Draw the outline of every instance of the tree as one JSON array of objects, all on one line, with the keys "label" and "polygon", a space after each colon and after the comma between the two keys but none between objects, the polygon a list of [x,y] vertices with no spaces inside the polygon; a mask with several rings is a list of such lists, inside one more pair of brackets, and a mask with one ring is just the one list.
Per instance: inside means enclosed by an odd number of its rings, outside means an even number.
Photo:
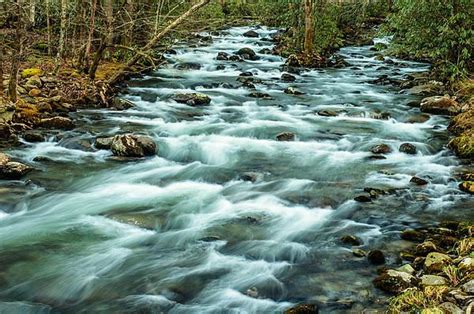
[{"label": "tree", "polygon": [[304,47],[304,52],[309,55],[313,53],[314,49],[314,39],[315,34],[314,25],[314,20],[313,7],[314,5],[313,0],[303,0],[304,2],[304,16],[305,24]]}]

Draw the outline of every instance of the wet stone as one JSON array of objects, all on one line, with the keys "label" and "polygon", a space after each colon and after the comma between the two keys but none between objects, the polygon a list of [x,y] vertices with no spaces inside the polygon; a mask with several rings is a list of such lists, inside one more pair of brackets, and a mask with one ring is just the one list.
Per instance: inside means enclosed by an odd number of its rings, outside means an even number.
[{"label": "wet stone", "polygon": [[375,154],[386,154],[391,152],[393,150],[386,144],[378,144],[380,145],[376,145],[370,148],[370,151]]},{"label": "wet stone", "polygon": [[417,147],[412,144],[408,143],[404,143],[399,147],[399,151],[406,154],[416,155],[417,153]]},{"label": "wet stone", "polygon": [[382,251],[378,250],[373,250],[369,252],[367,256],[369,262],[374,265],[380,265],[385,263],[385,256]]},{"label": "wet stone", "polygon": [[295,134],[291,132],[284,132],[277,134],[276,139],[279,141],[294,141],[295,139]]},{"label": "wet stone", "polygon": [[410,183],[412,183],[419,186],[427,185],[428,183],[429,182],[421,178],[415,176],[411,178]]}]

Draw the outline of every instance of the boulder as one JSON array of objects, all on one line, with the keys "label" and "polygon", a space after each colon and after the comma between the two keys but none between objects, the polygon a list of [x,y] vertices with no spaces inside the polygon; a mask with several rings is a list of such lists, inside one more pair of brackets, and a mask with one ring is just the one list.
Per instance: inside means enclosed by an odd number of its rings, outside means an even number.
[{"label": "boulder", "polygon": [[252,182],[256,182],[258,178],[258,173],[254,172],[245,172],[247,173],[243,173],[240,177],[241,180],[246,181]]},{"label": "boulder", "polygon": [[385,262],[385,257],[382,251],[378,250],[373,250],[369,252],[367,256],[368,260],[371,264],[378,265],[384,264]]},{"label": "boulder", "polygon": [[59,116],[56,116],[56,117],[41,119],[39,123],[39,126],[44,128],[61,129],[69,130],[74,128],[74,124],[72,120],[68,118]]},{"label": "boulder", "polygon": [[448,130],[456,135],[460,135],[467,131],[472,130],[474,129],[474,109],[471,109],[456,116],[452,119],[448,127]]},{"label": "boulder", "polygon": [[340,238],[340,241],[345,244],[348,244],[353,246],[357,246],[361,245],[361,240],[355,236],[351,235],[345,235]]},{"label": "boulder", "polygon": [[421,278],[421,285],[424,286],[439,286],[446,285],[448,284],[447,280],[443,277],[434,275],[423,275]]},{"label": "boulder", "polygon": [[39,97],[41,94],[42,93],[41,90],[37,89],[38,88],[34,88],[30,90],[28,94],[29,96],[34,97]]},{"label": "boulder", "polygon": [[25,175],[33,170],[33,168],[27,165],[17,162],[9,161],[3,164],[0,164],[0,179],[14,180],[18,180],[20,179]]},{"label": "boulder", "polygon": [[458,306],[453,303],[449,302],[445,302],[437,306],[444,312],[442,313],[457,314],[464,314],[464,311],[459,308]]},{"label": "boulder", "polygon": [[103,149],[108,150],[106,149],[111,149],[112,141],[113,141],[113,137],[105,137],[101,138],[97,138],[95,142],[95,147],[98,149]]},{"label": "boulder", "polygon": [[293,82],[297,79],[296,78],[295,76],[288,73],[283,73],[281,76],[281,80],[285,82]]},{"label": "boulder", "polygon": [[42,142],[44,141],[44,137],[42,134],[35,132],[26,132],[23,136],[24,139],[29,142]]},{"label": "boulder", "polygon": [[180,93],[182,94],[177,94],[172,97],[173,100],[179,103],[183,103],[192,106],[194,106],[209,105],[211,101],[210,97],[204,94],[198,93]]},{"label": "boulder", "polygon": [[258,60],[259,58],[254,51],[250,48],[249,48],[245,47],[247,48],[242,48],[236,52],[236,54],[245,60]]},{"label": "boulder", "polygon": [[319,312],[318,306],[314,304],[300,304],[284,311],[284,314],[318,314]]},{"label": "boulder", "polygon": [[410,183],[417,184],[415,185],[421,186],[429,184],[427,183],[429,182],[421,178],[415,176],[411,178]]},{"label": "boulder", "polygon": [[420,244],[415,247],[415,254],[419,256],[425,256],[430,253],[439,251],[438,246],[437,248],[436,244],[431,241],[426,241]]},{"label": "boulder", "polygon": [[467,293],[470,294],[474,294],[474,279],[473,279],[462,285],[462,290]]},{"label": "boulder", "polygon": [[242,61],[242,58],[237,55],[233,55],[229,57],[229,61],[239,62]]},{"label": "boulder", "polygon": [[375,278],[373,282],[376,288],[380,289],[387,292],[396,294],[401,292],[410,287],[416,284],[416,278],[410,274],[394,270],[389,270],[376,278]]},{"label": "boulder", "polygon": [[472,257],[464,257],[458,264],[458,268],[462,270],[470,272],[474,271],[474,258]]},{"label": "boulder", "polygon": [[408,143],[404,143],[399,147],[399,151],[403,153],[408,154],[414,155],[417,154],[417,147],[412,144]]},{"label": "boulder", "polygon": [[117,135],[112,139],[111,146],[112,153],[116,156],[125,157],[141,157],[155,155],[157,150],[157,146],[151,138],[146,136],[139,136],[131,134],[126,134],[124,135]]},{"label": "boulder", "polygon": [[285,94],[294,95],[303,95],[304,93],[298,90],[293,87],[287,87],[284,91]]},{"label": "boulder", "polygon": [[425,98],[421,101],[420,108],[422,112],[430,113],[434,114],[449,115],[453,116],[459,113],[461,109],[458,103],[453,99],[448,96],[433,96]]},{"label": "boulder", "polygon": [[408,229],[410,230],[404,230],[401,234],[401,238],[404,240],[418,242],[424,241],[426,237],[427,236],[423,233],[415,230]]},{"label": "boulder", "polygon": [[271,95],[267,94],[268,93],[258,92],[253,92],[248,95],[248,96],[254,98],[268,99],[272,99]]},{"label": "boulder", "polygon": [[5,154],[0,152],[0,165],[3,165],[9,162],[10,161],[10,157],[9,156]]},{"label": "boulder", "polygon": [[229,60],[229,54],[225,52],[218,52],[217,57],[216,55],[216,60],[225,61]]},{"label": "boulder", "polygon": [[36,75],[32,76],[27,79],[26,85],[33,86],[37,88],[41,88],[43,84],[43,83],[40,77]]},{"label": "boulder", "polygon": [[357,257],[365,257],[367,254],[368,253],[361,249],[355,249],[353,250],[352,251],[353,255]]},{"label": "boulder", "polygon": [[252,30],[250,30],[248,31],[244,33],[243,32],[243,36],[253,38],[258,38],[259,36],[260,35],[256,32]]},{"label": "boulder", "polygon": [[366,195],[359,195],[354,198],[354,201],[364,203],[373,201],[372,200],[372,198],[370,196]]},{"label": "boulder", "polygon": [[427,256],[424,262],[424,268],[427,272],[432,273],[442,271],[443,267],[447,266],[451,263],[452,259],[448,255],[436,252],[432,252],[427,255]]},{"label": "boulder", "polygon": [[119,110],[126,110],[135,106],[134,103],[126,99],[115,97],[112,101],[111,105],[114,109]]},{"label": "boulder", "polygon": [[295,139],[295,134],[291,132],[283,132],[276,135],[277,142],[278,141],[294,141]]},{"label": "boulder", "polygon": [[386,154],[391,152],[392,150],[389,145],[384,144],[381,144],[374,146],[370,148],[370,151],[375,154]]},{"label": "boulder", "polygon": [[411,275],[413,275],[415,272],[415,270],[410,264],[406,264],[396,269],[396,271],[407,273]]},{"label": "boulder", "polygon": [[339,114],[335,111],[327,110],[320,110],[322,111],[318,111],[318,115],[326,117],[334,117],[338,115]]},{"label": "boulder", "polygon": [[474,194],[474,181],[465,181],[459,184],[459,189],[462,191],[470,194]]}]

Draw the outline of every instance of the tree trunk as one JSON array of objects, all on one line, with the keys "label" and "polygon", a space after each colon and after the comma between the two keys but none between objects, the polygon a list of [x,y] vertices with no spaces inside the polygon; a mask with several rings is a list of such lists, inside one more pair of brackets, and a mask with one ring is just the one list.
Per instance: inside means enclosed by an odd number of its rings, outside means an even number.
[{"label": "tree trunk", "polygon": [[34,27],[36,23],[36,18],[35,20],[36,12],[36,0],[30,0],[29,15],[29,21],[31,26]]},{"label": "tree trunk", "polygon": [[56,63],[56,67],[55,72],[57,72],[62,58],[64,57],[65,43],[67,28],[67,0],[61,0],[61,12],[60,29],[60,33],[59,44]]},{"label": "tree trunk", "polygon": [[315,35],[314,30],[313,7],[314,6],[313,1],[314,0],[304,0],[304,11],[305,17],[304,19],[305,23],[304,46],[304,53],[309,54],[313,53],[314,49],[314,39]]},{"label": "tree trunk", "polygon": [[16,4],[16,23],[15,44],[16,54],[13,56],[11,64],[10,78],[8,86],[8,97],[13,103],[17,103],[17,88],[19,67],[22,55],[22,8],[18,0]]},{"label": "tree trunk", "polygon": [[50,11],[50,0],[46,0],[45,3],[46,17],[47,29],[47,33],[48,51],[48,55],[50,56],[52,55],[52,51],[51,32],[52,32],[51,30]]},{"label": "tree trunk", "polygon": [[134,65],[149,51],[166,35],[177,26],[180,24],[192,14],[196,11],[210,2],[210,0],[202,0],[193,6],[187,11],[170,24],[163,30],[158,34],[151,39],[147,44],[128,61],[124,68],[113,76],[108,83],[113,86],[122,76],[126,72]]}]

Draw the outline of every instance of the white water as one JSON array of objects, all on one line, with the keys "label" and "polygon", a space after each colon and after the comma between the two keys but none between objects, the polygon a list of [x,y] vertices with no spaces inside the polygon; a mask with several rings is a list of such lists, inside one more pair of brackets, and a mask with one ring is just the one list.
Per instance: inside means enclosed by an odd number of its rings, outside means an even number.
[{"label": "white water", "polygon": [[[394,87],[373,85],[367,82],[382,74],[399,78],[408,73],[425,70],[428,65],[409,62],[389,66],[375,60],[368,47],[348,47],[340,52],[352,66],[342,69],[303,71],[292,84],[279,81],[284,60],[275,56],[259,54],[261,60],[240,62],[215,61],[218,51],[234,52],[243,46],[254,49],[271,48],[271,42],[241,36],[249,27],[232,28],[214,39],[212,45],[195,48],[180,47],[177,55],[168,55],[170,64],[143,78],[132,80],[125,96],[137,106],[124,112],[92,110],[78,112],[79,128],[43,143],[32,144],[11,153],[44,171],[31,174],[31,183],[18,183],[14,190],[10,185],[0,205],[0,289],[0,313],[87,312],[135,312],[140,311],[182,313],[263,313],[280,312],[298,302],[318,302],[324,311],[346,311],[342,299],[354,303],[352,310],[374,307],[378,294],[370,284],[376,270],[363,259],[356,258],[337,241],[341,235],[354,234],[363,239],[363,249],[382,248],[388,255],[389,263],[396,263],[396,249],[388,245],[407,226],[436,221],[436,217],[449,217],[450,211],[472,205],[450,177],[458,162],[443,147],[446,135],[444,117],[432,117],[424,123],[407,123],[408,118],[420,112],[405,105],[416,98],[402,93]],[[127,163],[112,161],[110,152],[92,148],[93,138],[124,132],[144,133],[153,137],[160,147],[158,156]],[[168,99],[175,92],[196,92],[206,93],[213,99],[210,106],[195,109]],[[270,94],[274,100],[261,100],[248,97],[250,91],[235,80],[242,71],[250,71],[263,82],[256,84],[257,90]],[[369,204],[359,204],[352,200],[365,187],[395,189],[394,193],[380,198]],[[369,147],[384,142],[394,149],[385,160],[369,160]],[[413,156],[397,152],[404,141],[417,145],[418,154]],[[296,142],[277,142],[274,136],[283,131],[295,132]],[[175,65],[181,62],[197,62],[203,65],[200,70],[176,70]],[[430,185],[417,188],[408,182],[414,174],[429,179]],[[282,90],[291,85],[306,94],[301,96],[285,95]],[[239,176],[248,171],[257,173],[257,182],[242,181]],[[317,116],[319,110],[342,110],[338,117]],[[371,118],[378,111],[390,112],[390,120],[378,120]],[[260,37],[268,37],[274,30],[259,27]],[[49,157],[51,162],[32,162],[36,156]],[[148,95],[158,95],[157,101],[141,100]],[[217,64],[225,64],[225,70],[216,70]],[[376,70],[381,65],[387,66],[389,70]]]}]

